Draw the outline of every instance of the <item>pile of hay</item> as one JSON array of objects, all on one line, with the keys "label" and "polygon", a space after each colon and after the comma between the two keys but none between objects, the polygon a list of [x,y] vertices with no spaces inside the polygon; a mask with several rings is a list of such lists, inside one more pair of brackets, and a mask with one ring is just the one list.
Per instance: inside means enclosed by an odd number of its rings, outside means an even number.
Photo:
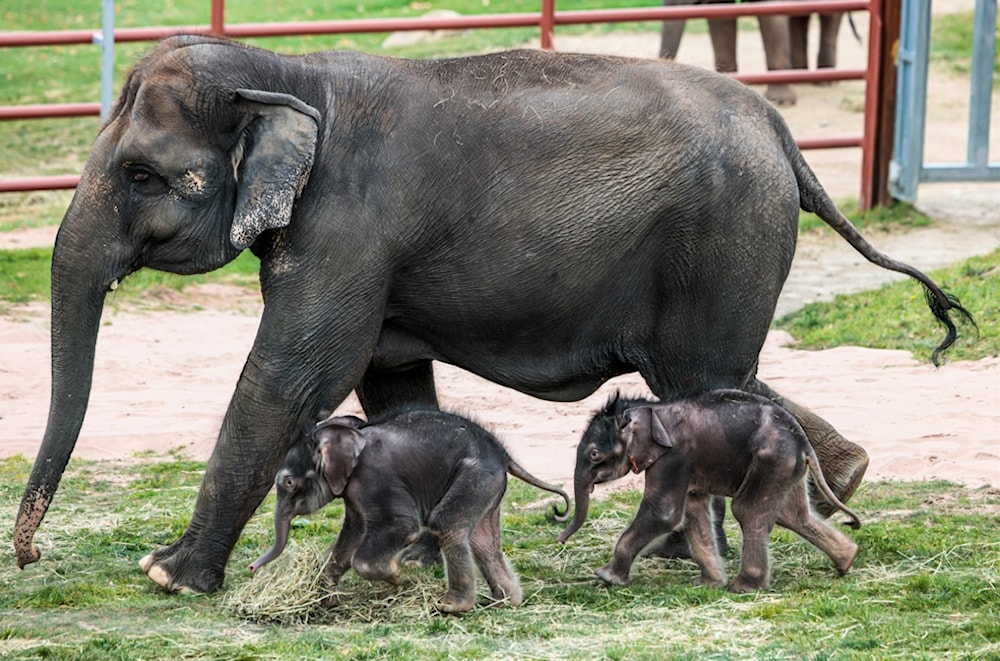
[{"label": "pile of hay", "polygon": [[404,585],[396,586],[365,581],[350,571],[339,586],[331,586],[323,575],[327,548],[308,541],[299,543],[290,540],[281,557],[232,587],[222,598],[222,605],[237,616],[254,622],[285,625],[326,624],[348,621],[353,623],[398,620],[435,614],[434,603],[444,589],[443,578],[434,570],[403,567]]},{"label": "pile of hay", "polygon": [[323,575],[323,569],[326,551],[313,542],[297,543],[291,540],[280,558],[259,570],[252,576],[224,595],[223,605],[240,617],[255,621],[291,625],[314,623],[327,620],[331,605],[339,601],[339,593],[335,587],[331,587]]}]

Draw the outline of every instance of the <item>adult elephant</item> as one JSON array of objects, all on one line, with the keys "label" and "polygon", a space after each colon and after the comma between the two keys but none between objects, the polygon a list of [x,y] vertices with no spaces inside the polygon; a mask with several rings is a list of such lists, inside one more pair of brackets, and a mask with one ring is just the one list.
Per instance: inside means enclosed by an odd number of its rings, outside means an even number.
[{"label": "adult elephant", "polygon": [[[56,239],[52,268],[52,397],[46,431],[18,512],[14,540],[19,566],[39,559],[33,540],[76,442],[89,398],[95,346],[104,297],[121,279],[144,267],[186,274],[217,269],[249,247],[259,258],[264,308],[258,332],[225,416],[188,527],[180,539],[140,562],[147,575],[168,590],[214,591],[223,581],[227,558],[301,429],[356,389],[369,417],[410,402],[436,405],[432,360],[448,361],[502,385],[551,401],[583,398],[612,376],[637,370],[660,398],[720,386],[774,394],[755,378],[758,357],[795,249],[799,207],[815,211],[869,259],[923,281],[934,313],[950,327],[942,349],[956,338],[947,310],[964,311],[924,275],[875,251],[834,206],[803,159],[779,114],[761,96],[722,75],[674,63],[524,50],[440,61],[412,61],[340,51],[288,57],[214,38],[181,36],[164,40],[133,69],[91,152]],[[788,402],[819,447],[824,472],[843,500],[854,490],[868,457],[819,418]]]},{"label": "adult elephant", "polygon": [[[792,68],[789,16],[784,15],[762,15],[757,17],[764,48],[767,70],[782,70]],[[713,49],[716,71],[727,73],[737,72],[737,18],[716,18],[707,20]],[[659,57],[672,60],[676,58],[686,21],[682,20],[663,20]],[[772,83],[767,85],[764,96],[777,105],[794,105],[797,99],[791,85],[786,83]],[[663,6],[698,4],[719,4],[732,2],[732,0],[663,0]]]}]

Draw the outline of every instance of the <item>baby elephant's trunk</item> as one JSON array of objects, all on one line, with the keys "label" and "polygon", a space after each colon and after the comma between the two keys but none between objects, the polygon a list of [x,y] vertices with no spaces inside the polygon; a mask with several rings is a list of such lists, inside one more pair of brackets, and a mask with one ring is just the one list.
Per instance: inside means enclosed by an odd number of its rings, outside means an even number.
[{"label": "baby elephant's trunk", "polygon": [[580,529],[588,516],[591,485],[582,480],[576,480],[574,489],[575,501],[575,510],[573,518],[569,526],[559,535],[557,539],[559,543],[565,543],[567,539]]},{"label": "baby elephant's trunk", "polygon": [[276,512],[274,521],[275,539],[273,546],[250,565],[249,568],[251,572],[255,572],[263,566],[277,558],[283,551],[287,542],[292,517],[290,514],[286,515]]}]

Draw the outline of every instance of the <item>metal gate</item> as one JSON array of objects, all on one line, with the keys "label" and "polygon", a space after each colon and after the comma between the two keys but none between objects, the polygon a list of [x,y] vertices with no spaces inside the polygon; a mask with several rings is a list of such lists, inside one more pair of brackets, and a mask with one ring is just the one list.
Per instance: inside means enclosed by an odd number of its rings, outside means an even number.
[{"label": "metal gate", "polygon": [[903,0],[898,56],[896,117],[893,154],[889,170],[889,187],[893,197],[910,202],[916,199],[918,185],[923,182],[1000,182],[1000,162],[989,163],[989,145],[993,62],[996,45],[997,0],[976,0],[972,49],[971,83],[967,157],[964,163],[927,164],[923,163],[927,93],[928,63],[930,46],[931,0]]}]

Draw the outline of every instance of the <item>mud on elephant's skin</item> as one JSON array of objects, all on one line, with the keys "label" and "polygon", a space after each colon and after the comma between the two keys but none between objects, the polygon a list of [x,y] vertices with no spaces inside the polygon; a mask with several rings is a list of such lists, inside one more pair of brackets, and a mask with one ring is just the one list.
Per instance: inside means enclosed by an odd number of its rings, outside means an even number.
[{"label": "mud on elephant's skin", "polygon": [[[756,364],[794,255],[800,207],[815,212],[867,259],[922,281],[935,315],[949,326],[942,350],[956,339],[950,313],[965,311],[920,271],[882,255],[839,212],[804,160],[779,113],[759,94],[722,75],[672,62],[523,50],[452,59],[417,61],[341,51],[286,56],[210,36],[174,36],[159,43],[128,75],[121,95],[97,137],[56,239],[52,263],[52,394],[47,426],[16,517],[14,547],[20,567],[40,558],[33,541],[77,440],[86,413],[104,298],[117,282],[144,267],[185,274],[215,270],[249,248],[258,256],[264,307],[256,336],[226,413],[187,530],[174,544],[155,550],[140,565],[165,590],[213,591],[222,586],[230,553],[303,427],[356,391],[368,419],[410,404],[437,406],[432,361],[446,361],[501,385],[547,400],[578,401],[615,375],[638,371],[659,399],[719,386],[761,391]],[[785,399],[817,445],[827,475],[843,499],[863,476],[867,455],[817,416]]]},{"label": "mud on elephant's skin", "polygon": [[731,509],[743,532],[740,572],[728,587],[736,593],[768,588],[770,582],[769,537],[775,523],[794,531],[828,555],[841,575],[848,571],[858,551],[857,545],[811,512],[806,474],[828,502],[848,515],[851,528],[861,527],[859,517],[838,499],[826,483],[817,458],[801,426],[789,412],[767,398],[742,391],[722,389],[661,403],[613,400],[605,410],[617,410],[613,433],[604,433],[604,410],[596,415],[592,421],[603,433],[585,433],[579,445],[574,481],[577,511],[571,524],[558,538],[562,543],[578,530],[586,518],[589,492],[593,485],[622,477],[630,472],[645,473],[644,494],[636,517],[615,543],[612,560],[595,572],[605,583],[627,584],[634,559],[655,540],[685,527],[692,557],[702,570],[697,583],[717,587],[727,584],[724,567],[715,532],[717,517],[711,506],[713,496],[732,496]]},{"label": "mud on elephant's skin", "polygon": [[475,603],[475,567],[479,569],[490,587],[495,604],[519,605],[523,599],[518,578],[501,549],[500,508],[508,473],[532,485],[562,496],[565,510],[553,506],[557,519],[563,520],[570,504],[567,493],[538,479],[517,464],[494,436],[469,419],[437,410],[413,410],[369,424],[353,416],[333,417],[319,423],[306,442],[291,447],[276,477],[275,544],[249,567],[253,572],[282,554],[294,516],[312,513],[339,496],[345,500],[345,522],[330,551],[324,573],[334,585],[352,566],[364,579],[399,584],[398,556],[404,547],[416,541],[423,526],[433,535],[444,557],[448,589],[435,605],[442,612],[453,613],[471,610]]}]

